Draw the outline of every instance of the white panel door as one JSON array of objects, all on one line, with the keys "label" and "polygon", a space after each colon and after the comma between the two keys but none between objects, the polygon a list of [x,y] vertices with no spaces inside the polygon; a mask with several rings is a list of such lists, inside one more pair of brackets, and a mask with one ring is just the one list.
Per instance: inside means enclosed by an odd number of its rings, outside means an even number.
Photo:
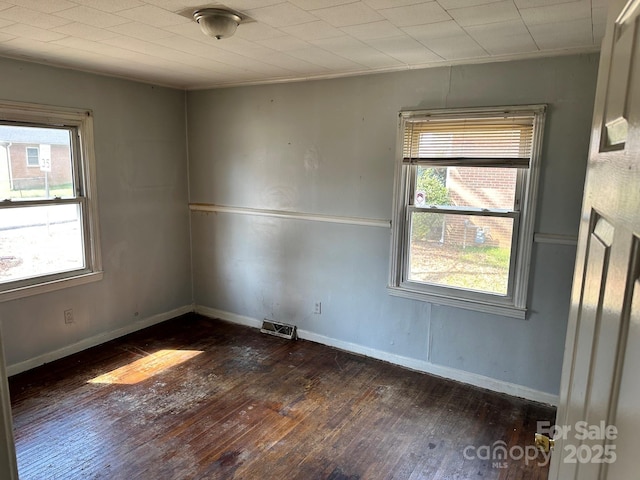
[{"label": "white panel door", "polygon": [[557,439],[550,470],[551,480],[640,479],[640,35],[640,0],[613,0],[610,5],[607,30],[602,49],[578,248],[564,361],[557,424],[566,433]]}]

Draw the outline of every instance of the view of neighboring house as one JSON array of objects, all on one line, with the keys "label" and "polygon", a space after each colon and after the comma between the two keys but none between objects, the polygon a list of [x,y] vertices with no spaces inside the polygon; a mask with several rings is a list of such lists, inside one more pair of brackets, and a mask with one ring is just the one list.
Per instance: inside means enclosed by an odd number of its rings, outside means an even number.
[{"label": "view of neighboring house", "polygon": [[[418,167],[415,204],[419,207],[429,207],[424,210],[419,209],[413,212],[410,261],[411,268],[410,277],[412,281],[491,292],[503,295],[508,292],[509,270],[513,238],[519,227],[512,218],[496,216],[495,212],[514,210],[517,199],[517,169],[449,166],[444,168]],[[486,215],[466,215],[467,210],[486,211]]]},{"label": "view of neighboring house", "polygon": [[27,208],[10,208],[3,212],[0,241],[0,283],[29,277],[39,272],[47,274],[82,267],[82,236],[78,224],[78,208],[74,205],[42,205],[42,201],[56,197],[71,197],[73,184],[70,130],[59,128],[44,128],[28,126],[0,125],[0,200],[10,199],[15,202],[22,200],[32,200]]},{"label": "view of neighboring house", "polygon": [[[463,207],[477,207],[510,210],[514,208],[517,174],[517,169],[503,168],[448,167],[447,184],[451,205]],[[503,247],[511,245],[512,229],[512,224],[504,219],[495,217],[477,217],[464,220],[459,216],[447,215],[447,223],[446,237],[449,243],[460,245],[464,247],[471,245],[489,245]]]},{"label": "view of neighboring house", "polygon": [[64,130],[18,126],[0,125],[0,193],[3,198],[18,198],[44,196],[46,189],[53,189],[70,188],[72,181],[70,154],[70,140],[68,131]]}]

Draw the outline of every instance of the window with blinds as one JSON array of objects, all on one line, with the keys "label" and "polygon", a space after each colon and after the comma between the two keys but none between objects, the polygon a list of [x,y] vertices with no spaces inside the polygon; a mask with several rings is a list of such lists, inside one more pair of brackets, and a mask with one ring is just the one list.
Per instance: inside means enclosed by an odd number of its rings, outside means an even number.
[{"label": "window with blinds", "polygon": [[528,167],[532,149],[534,116],[527,115],[509,118],[502,117],[488,118],[454,118],[444,119],[431,117],[406,119],[403,138],[403,162],[411,164],[433,164],[491,166]]},{"label": "window with blinds", "polygon": [[396,176],[396,193],[393,222],[391,275],[389,287],[393,294],[523,318],[526,312],[526,286],[533,231],[534,207],[545,106],[526,106],[494,109],[442,110],[400,113],[400,142]]}]

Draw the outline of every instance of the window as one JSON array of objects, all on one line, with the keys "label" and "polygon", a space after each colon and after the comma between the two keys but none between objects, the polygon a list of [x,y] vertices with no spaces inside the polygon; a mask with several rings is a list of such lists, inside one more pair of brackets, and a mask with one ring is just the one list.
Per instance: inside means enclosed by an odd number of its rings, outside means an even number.
[{"label": "window", "polygon": [[102,279],[98,231],[91,112],[0,101],[0,301],[4,301]]},{"label": "window", "polygon": [[30,167],[38,167],[39,165],[39,151],[38,147],[26,147],[27,166]]},{"label": "window", "polygon": [[526,106],[483,109],[461,109],[401,112],[399,127],[399,149],[396,170],[389,291],[394,295],[520,318],[526,315],[526,299],[533,234],[540,151],[546,106]]}]

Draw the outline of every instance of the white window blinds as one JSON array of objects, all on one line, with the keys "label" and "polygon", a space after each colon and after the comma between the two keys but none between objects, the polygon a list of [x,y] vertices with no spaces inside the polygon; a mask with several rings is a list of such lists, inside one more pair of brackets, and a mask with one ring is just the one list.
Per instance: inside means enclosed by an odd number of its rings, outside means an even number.
[{"label": "white window blinds", "polygon": [[503,114],[499,116],[468,118],[428,116],[404,118],[403,163],[451,166],[492,166],[528,168],[532,152],[535,113]]}]

